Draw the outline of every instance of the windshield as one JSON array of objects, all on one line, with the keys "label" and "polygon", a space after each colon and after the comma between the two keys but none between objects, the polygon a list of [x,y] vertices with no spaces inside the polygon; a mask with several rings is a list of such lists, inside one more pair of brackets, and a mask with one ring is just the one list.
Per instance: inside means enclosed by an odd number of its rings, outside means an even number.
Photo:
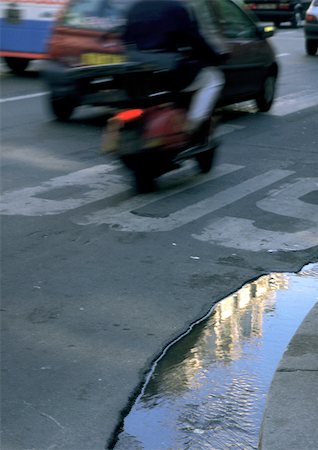
[{"label": "windshield", "polygon": [[124,24],[126,11],[135,0],[72,0],[67,7],[61,22],[63,25],[72,27],[89,29],[106,30],[120,26]]}]

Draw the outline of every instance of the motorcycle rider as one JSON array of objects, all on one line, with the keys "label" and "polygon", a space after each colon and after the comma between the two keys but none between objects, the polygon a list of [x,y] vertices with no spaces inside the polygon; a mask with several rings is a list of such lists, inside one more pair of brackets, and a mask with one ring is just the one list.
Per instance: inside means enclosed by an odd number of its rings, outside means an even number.
[{"label": "motorcycle rider", "polygon": [[201,33],[195,16],[189,4],[181,0],[137,0],[128,11],[124,37],[127,44],[135,46],[138,51],[147,52],[164,53],[173,55],[175,68],[170,72],[170,89],[193,93],[187,115],[186,131],[196,140],[200,135],[204,125],[211,116],[224,85],[224,77],[222,71],[216,67],[228,58],[228,53],[223,53],[206,40]]}]

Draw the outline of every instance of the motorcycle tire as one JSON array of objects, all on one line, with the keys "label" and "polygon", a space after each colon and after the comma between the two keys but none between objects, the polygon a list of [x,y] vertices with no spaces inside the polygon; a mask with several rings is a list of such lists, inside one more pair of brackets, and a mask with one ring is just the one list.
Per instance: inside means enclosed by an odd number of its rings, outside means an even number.
[{"label": "motorcycle tire", "polygon": [[51,94],[49,100],[49,104],[50,110],[53,115],[57,121],[64,122],[68,121],[70,118],[75,108],[75,104],[74,103],[71,99],[67,98],[62,98],[54,96],[54,94]]},{"label": "motorcycle tire", "polygon": [[146,170],[144,170],[136,168],[134,170],[135,183],[136,191],[138,194],[142,194],[149,193],[155,191],[156,187],[154,176],[150,173],[144,171]]},{"label": "motorcycle tire", "polygon": [[200,173],[204,174],[209,173],[212,167],[212,166],[216,151],[216,148],[212,148],[208,150],[197,155],[196,156],[196,160],[198,164],[200,172]]}]

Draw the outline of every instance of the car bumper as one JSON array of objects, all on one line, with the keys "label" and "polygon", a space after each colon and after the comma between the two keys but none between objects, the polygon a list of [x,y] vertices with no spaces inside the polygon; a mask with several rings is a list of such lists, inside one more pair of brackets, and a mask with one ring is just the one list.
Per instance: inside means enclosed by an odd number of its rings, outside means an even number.
[{"label": "car bumper", "polygon": [[304,27],[305,37],[308,40],[314,40],[318,41],[318,24],[309,24],[305,23]]},{"label": "car bumper", "polygon": [[81,104],[99,105],[126,104],[130,98],[129,91],[134,92],[136,96],[140,82],[136,82],[146,70],[136,63],[128,63],[115,65],[86,66],[70,68],[56,61],[48,60],[43,63],[41,74],[51,93],[55,98],[68,98],[73,99],[76,103]]},{"label": "car bumper", "polygon": [[278,11],[274,10],[270,11],[266,10],[252,10],[255,15],[257,16],[260,21],[269,22],[279,22],[290,21],[294,15],[294,11]]}]

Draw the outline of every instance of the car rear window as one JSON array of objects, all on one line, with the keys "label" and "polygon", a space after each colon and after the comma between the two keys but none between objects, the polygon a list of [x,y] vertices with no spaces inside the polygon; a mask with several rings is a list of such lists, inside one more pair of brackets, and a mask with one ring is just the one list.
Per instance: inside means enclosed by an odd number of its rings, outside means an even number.
[{"label": "car rear window", "polygon": [[65,10],[61,22],[65,26],[69,26],[77,28],[103,30],[108,30],[123,25],[126,12],[129,7],[136,0],[71,0]]}]

